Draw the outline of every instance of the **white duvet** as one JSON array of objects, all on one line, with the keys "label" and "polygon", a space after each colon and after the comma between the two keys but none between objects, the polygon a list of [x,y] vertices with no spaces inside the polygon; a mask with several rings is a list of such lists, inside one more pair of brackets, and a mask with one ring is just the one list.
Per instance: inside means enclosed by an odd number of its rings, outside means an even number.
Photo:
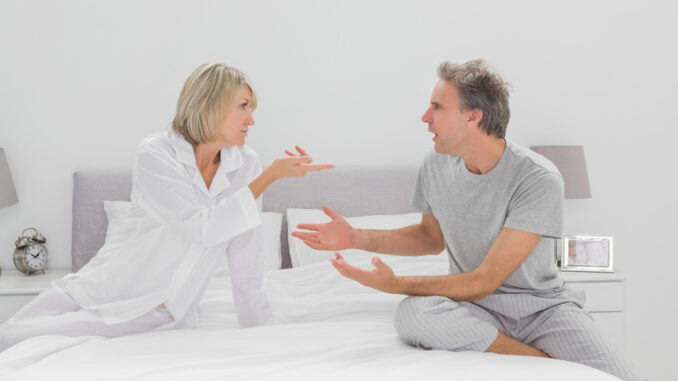
[{"label": "white duvet", "polygon": [[[583,365],[558,360],[468,352],[454,352],[413,348],[400,342],[392,326],[392,312],[403,296],[380,293],[342,277],[327,261],[296,269],[267,272],[266,287],[277,324],[238,330],[228,278],[215,277],[200,306],[201,327],[197,329],[154,332],[118,338],[46,336],[38,337],[20,343],[0,354],[0,380],[257,380],[261,379],[282,380],[418,380],[427,378],[453,380],[618,380],[612,376]],[[385,256],[385,261],[401,275],[446,274],[448,261],[441,257],[410,258]],[[369,257],[348,259],[363,268],[370,268]]]}]

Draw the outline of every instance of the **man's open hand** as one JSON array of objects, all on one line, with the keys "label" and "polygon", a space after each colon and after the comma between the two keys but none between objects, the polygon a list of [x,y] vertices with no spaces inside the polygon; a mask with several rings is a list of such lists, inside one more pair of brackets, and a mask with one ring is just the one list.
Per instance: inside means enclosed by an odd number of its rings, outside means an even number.
[{"label": "man's open hand", "polygon": [[342,250],[352,248],[354,245],[352,237],[352,233],[353,229],[343,216],[335,212],[326,206],[323,206],[323,210],[327,216],[331,217],[331,222],[323,224],[298,224],[297,228],[311,231],[309,232],[303,232],[295,231],[291,235],[300,239],[308,246],[316,250]]},{"label": "man's open hand", "polygon": [[330,259],[333,265],[341,274],[366,286],[389,293],[399,293],[399,287],[398,278],[394,273],[391,268],[381,261],[379,257],[373,257],[371,261],[374,266],[373,270],[364,270],[349,264],[343,258],[340,253],[335,252],[335,258]]}]

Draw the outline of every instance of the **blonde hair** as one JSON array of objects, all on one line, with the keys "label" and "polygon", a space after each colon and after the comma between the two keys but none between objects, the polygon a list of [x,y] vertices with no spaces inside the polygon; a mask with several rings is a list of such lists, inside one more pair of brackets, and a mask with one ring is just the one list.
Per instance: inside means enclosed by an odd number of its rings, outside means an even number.
[{"label": "blonde hair", "polygon": [[239,70],[222,63],[206,63],[199,66],[186,80],[178,99],[176,115],[172,122],[172,130],[181,135],[193,145],[213,141],[217,132],[218,124],[223,120],[233,103],[238,91],[244,86],[248,88],[252,95],[252,110],[257,107],[257,98],[249,79]]}]

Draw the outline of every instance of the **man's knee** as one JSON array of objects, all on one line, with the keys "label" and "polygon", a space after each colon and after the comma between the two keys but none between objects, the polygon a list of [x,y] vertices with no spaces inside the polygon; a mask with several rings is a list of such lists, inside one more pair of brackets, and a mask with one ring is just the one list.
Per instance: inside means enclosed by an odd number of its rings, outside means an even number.
[{"label": "man's knee", "polygon": [[497,330],[491,325],[474,316],[469,310],[460,304],[447,298],[439,296],[422,297],[410,296],[401,301],[395,312],[394,319],[394,326],[402,341],[410,345],[427,348],[442,349],[458,351],[464,350],[484,351],[495,338]]},{"label": "man's knee", "polygon": [[419,304],[417,299],[422,297],[414,296],[408,296],[400,302],[397,306],[395,313],[396,318],[412,318],[410,317],[418,312],[419,308]]},{"label": "man's knee", "polygon": [[407,342],[406,337],[410,336],[410,326],[417,321],[416,317],[417,313],[416,308],[416,303],[412,299],[415,297],[408,296],[398,304],[395,311],[393,320],[396,331],[401,338],[402,339]]},{"label": "man's knee", "polygon": [[402,340],[410,345],[419,346],[424,346],[421,342],[423,334],[426,329],[427,322],[425,309],[431,304],[430,298],[436,298],[445,299],[441,297],[432,297],[408,296],[398,304],[394,316],[394,324],[396,331]]},{"label": "man's knee", "polygon": [[399,334],[408,334],[417,328],[418,325],[426,324],[427,316],[427,311],[433,306],[444,302],[447,298],[436,296],[431,296],[427,297],[421,296],[408,296],[399,303],[396,309],[394,317],[394,325]]}]

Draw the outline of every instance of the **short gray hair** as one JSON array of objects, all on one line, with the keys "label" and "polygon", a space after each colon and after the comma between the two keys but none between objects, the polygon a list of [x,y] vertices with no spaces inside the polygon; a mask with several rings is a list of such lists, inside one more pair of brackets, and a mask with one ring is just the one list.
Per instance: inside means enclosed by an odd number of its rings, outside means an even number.
[{"label": "short gray hair", "polygon": [[457,64],[447,61],[440,64],[437,71],[439,78],[448,82],[457,88],[460,96],[460,108],[467,110],[481,109],[483,113],[479,126],[485,133],[504,139],[510,116],[508,84],[485,61],[478,59],[461,64]]},{"label": "short gray hair", "polygon": [[194,145],[212,141],[216,137],[218,125],[226,115],[234,101],[238,91],[244,86],[252,92],[252,109],[256,109],[257,103],[256,94],[248,78],[239,70],[222,63],[207,63],[199,66],[188,78],[183,87],[178,100],[176,115],[172,123],[172,130],[181,135],[189,142]]}]

